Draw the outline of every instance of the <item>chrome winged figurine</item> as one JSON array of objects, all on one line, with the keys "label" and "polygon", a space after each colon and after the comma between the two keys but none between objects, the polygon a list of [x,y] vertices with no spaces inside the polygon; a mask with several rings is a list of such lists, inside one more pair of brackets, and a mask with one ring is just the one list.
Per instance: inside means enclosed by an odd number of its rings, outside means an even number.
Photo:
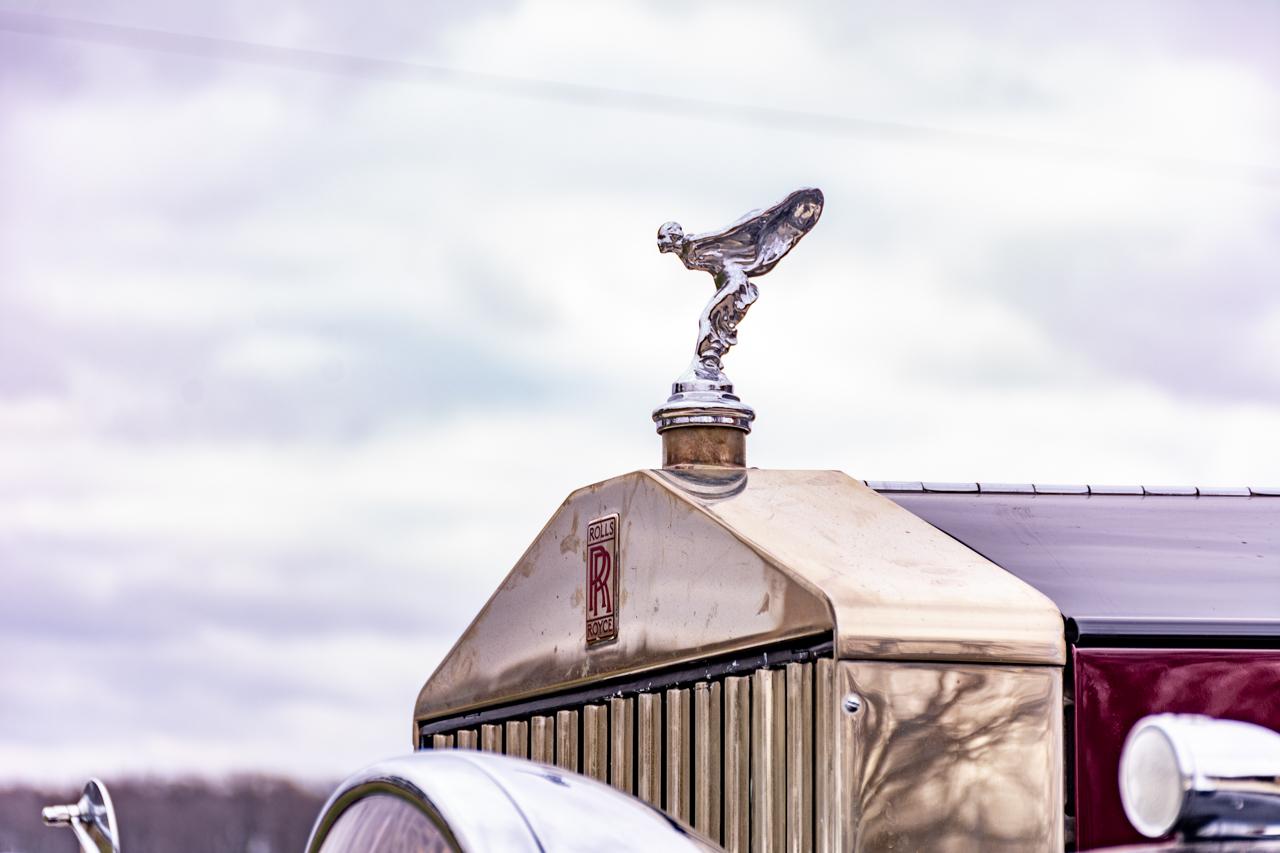
[{"label": "chrome winged figurine", "polygon": [[688,370],[674,383],[672,397],[653,413],[659,432],[674,426],[713,424],[735,426],[749,431],[754,412],[732,393],[733,387],[723,370],[722,358],[737,341],[736,328],[758,296],[758,289],[750,279],[768,273],[818,221],[825,201],[820,189],[806,188],[795,191],[767,210],[750,212],[733,224],[716,232],[686,236],[679,222],[668,222],[658,230],[657,243],[660,252],[677,254],[688,269],[711,273],[717,290],[701,314],[694,358]]}]

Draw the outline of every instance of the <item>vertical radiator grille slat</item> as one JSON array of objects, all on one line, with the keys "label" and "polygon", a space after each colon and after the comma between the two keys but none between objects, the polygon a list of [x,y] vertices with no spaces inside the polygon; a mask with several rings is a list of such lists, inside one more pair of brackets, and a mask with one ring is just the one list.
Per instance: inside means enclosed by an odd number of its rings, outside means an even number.
[{"label": "vertical radiator grille slat", "polygon": [[480,748],[483,751],[494,752],[502,752],[503,748],[503,729],[501,724],[486,724],[481,726],[480,739]]},{"label": "vertical radiator grille slat", "polygon": [[424,736],[423,748],[478,749],[525,757],[587,775],[647,801],[693,827],[732,853],[795,853],[812,850],[833,853],[838,849],[840,815],[838,809],[835,673],[834,660],[822,658],[813,663],[794,662],[762,668],[744,675],[695,680],[661,690],[617,694],[555,710]]},{"label": "vertical radiator grille slat", "polygon": [[724,837],[723,844],[730,853],[746,853],[750,845],[750,829],[751,677],[727,677],[724,682],[725,697],[724,734]]},{"label": "vertical radiator grille slat", "polygon": [[690,724],[690,691],[686,688],[673,688],[666,691],[666,746],[664,760],[666,770],[664,808],[669,815],[687,823],[690,821],[690,783],[691,779]]},{"label": "vertical radiator grille slat", "polygon": [[580,771],[579,750],[579,712],[575,710],[561,710],[556,712],[555,753],[555,763],[559,766],[572,772]]},{"label": "vertical radiator grille slat", "polygon": [[521,720],[505,722],[505,754],[528,759],[529,751],[528,722]]},{"label": "vertical radiator grille slat", "polygon": [[784,850],[786,813],[785,804],[785,680],[783,671],[762,669],[753,673],[753,692],[751,710],[752,810],[752,853],[768,853]]},{"label": "vertical radiator grille slat", "polygon": [[534,761],[549,764],[555,764],[555,730],[553,718],[546,715],[536,715],[530,718],[530,758]]},{"label": "vertical radiator grille slat", "polygon": [[839,846],[838,808],[836,804],[837,792],[835,788],[836,754],[836,697],[834,660],[821,658],[814,665],[815,698],[814,767],[814,853],[836,853]]},{"label": "vertical radiator grille slat", "polygon": [[698,682],[694,689],[694,795],[693,826],[718,844],[721,836],[720,807],[721,801],[721,685],[716,682]]},{"label": "vertical radiator grille slat", "polygon": [[609,776],[610,784],[627,793],[634,793],[634,700],[630,697],[615,697],[610,700],[610,739]]},{"label": "vertical radiator grille slat", "polygon": [[662,695],[652,693],[643,693],[637,696],[638,718],[637,779],[637,794],[642,800],[661,808],[663,776],[662,757],[663,732],[662,709]]},{"label": "vertical radiator grille slat", "polygon": [[582,735],[582,773],[603,782],[608,782],[608,708],[604,705],[588,705],[583,708]]},{"label": "vertical radiator grille slat", "polygon": [[812,666],[792,662],[785,667],[786,697],[785,735],[786,739],[786,805],[787,853],[807,853],[813,849],[813,808],[812,795],[813,771],[813,695]]}]

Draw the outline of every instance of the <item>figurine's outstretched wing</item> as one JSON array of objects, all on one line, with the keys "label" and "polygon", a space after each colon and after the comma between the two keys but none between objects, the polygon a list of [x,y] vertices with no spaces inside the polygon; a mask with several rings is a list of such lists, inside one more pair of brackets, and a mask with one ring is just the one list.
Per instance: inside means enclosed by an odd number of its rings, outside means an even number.
[{"label": "figurine's outstretched wing", "polygon": [[734,266],[750,277],[766,274],[813,226],[821,215],[824,199],[820,189],[806,188],[793,192],[777,204],[763,211],[753,211],[720,231],[688,237],[682,254],[687,266],[716,273],[728,266]]}]

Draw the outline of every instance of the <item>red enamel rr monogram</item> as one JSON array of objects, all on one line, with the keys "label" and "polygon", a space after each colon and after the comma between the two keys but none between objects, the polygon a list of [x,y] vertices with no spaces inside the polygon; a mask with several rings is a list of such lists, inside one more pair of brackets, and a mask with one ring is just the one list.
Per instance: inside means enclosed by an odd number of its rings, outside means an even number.
[{"label": "red enamel rr monogram", "polygon": [[615,513],[591,521],[588,525],[586,556],[586,590],[585,605],[586,643],[590,645],[614,639],[617,635],[618,577],[620,570],[618,559],[618,533],[619,515]]}]

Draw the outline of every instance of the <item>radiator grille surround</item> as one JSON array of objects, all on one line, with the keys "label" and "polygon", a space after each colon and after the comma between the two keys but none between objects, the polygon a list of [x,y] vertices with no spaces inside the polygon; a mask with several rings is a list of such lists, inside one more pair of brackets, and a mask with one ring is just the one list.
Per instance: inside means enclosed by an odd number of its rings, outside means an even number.
[{"label": "radiator grille surround", "polygon": [[539,711],[470,726],[462,719],[458,728],[442,730],[438,722],[419,741],[424,749],[478,749],[530,758],[590,776],[652,804],[733,852],[836,850],[830,819],[831,782],[814,777],[817,770],[829,766],[833,743],[833,709],[817,709],[832,698],[833,660],[822,658],[761,667],[747,674],[709,677],[652,689],[621,690],[597,698]]}]

